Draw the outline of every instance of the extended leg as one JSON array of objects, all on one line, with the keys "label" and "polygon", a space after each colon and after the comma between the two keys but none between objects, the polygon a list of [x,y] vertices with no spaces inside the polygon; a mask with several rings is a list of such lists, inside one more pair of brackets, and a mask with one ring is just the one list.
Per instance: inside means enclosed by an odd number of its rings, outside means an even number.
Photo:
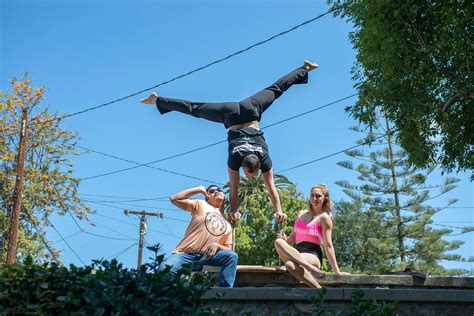
[{"label": "extended leg", "polygon": [[185,114],[219,123],[223,123],[226,115],[238,115],[240,111],[238,103],[234,102],[215,103],[213,102],[197,102],[180,99],[169,98],[158,96],[154,91],[146,98],[141,100],[142,103],[147,104],[156,104],[158,110],[163,114],[173,111],[177,111]]},{"label": "extended leg", "polygon": [[241,105],[248,107],[255,106],[261,115],[272,103],[294,84],[300,84],[307,83],[308,79],[308,72],[318,67],[318,65],[310,62],[309,61],[305,61],[303,66],[296,69],[279,79],[275,83],[250,97],[240,102]]},{"label": "extended leg", "polygon": [[319,278],[323,278],[324,274],[321,270],[311,263],[308,262],[300,252],[291,246],[282,238],[275,239],[275,247],[282,260],[287,261],[291,261],[301,266],[311,272],[315,277]]},{"label": "extended leg", "polygon": [[303,282],[309,286],[315,288],[321,288],[320,284],[317,281],[310,272],[303,268],[299,265],[290,260],[285,262],[285,266],[288,272],[294,276],[297,279]]}]

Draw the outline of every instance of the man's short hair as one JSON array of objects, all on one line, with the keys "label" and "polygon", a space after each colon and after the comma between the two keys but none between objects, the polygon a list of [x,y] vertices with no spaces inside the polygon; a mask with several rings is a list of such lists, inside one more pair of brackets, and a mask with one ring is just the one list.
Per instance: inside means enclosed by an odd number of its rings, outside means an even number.
[{"label": "man's short hair", "polygon": [[250,173],[252,173],[259,169],[260,167],[260,161],[258,157],[254,154],[249,154],[244,157],[242,161],[242,167],[247,168]]},{"label": "man's short hair", "polygon": [[210,191],[208,190],[214,187],[219,188],[220,188],[220,186],[212,184],[213,185],[209,185],[206,189],[206,192]]}]

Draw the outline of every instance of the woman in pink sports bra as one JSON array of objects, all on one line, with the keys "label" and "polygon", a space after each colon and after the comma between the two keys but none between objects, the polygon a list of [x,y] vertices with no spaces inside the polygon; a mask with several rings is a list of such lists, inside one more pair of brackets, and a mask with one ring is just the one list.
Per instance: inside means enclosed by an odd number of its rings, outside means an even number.
[{"label": "woman in pink sports bra", "polygon": [[[320,270],[323,260],[321,245],[323,245],[326,256],[335,274],[348,274],[339,270],[334,249],[332,242],[332,205],[327,187],[323,184],[317,184],[312,187],[308,205],[309,210],[304,210],[299,213],[295,221],[294,228],[288,239],[283,233],[279,233],[275,242],[275,247],[288,272],[311,287],[320,288],[317,278],[324,278],[324,273]],[[295,247],[291,246],[294,243]]]}]

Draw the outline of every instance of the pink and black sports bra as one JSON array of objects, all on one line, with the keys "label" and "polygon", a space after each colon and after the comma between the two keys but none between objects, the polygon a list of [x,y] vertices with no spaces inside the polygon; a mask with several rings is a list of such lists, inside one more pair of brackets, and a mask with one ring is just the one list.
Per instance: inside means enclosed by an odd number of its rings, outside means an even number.
[{"label": "pink and black sports bra", "polygon": [[305,241],[317,244],[323,244],[323,238],[322,229],[321,225],[319,221],[305,222],[298,218],[297,218],[294,225],[294,234],[296,243],[303,241]]}]

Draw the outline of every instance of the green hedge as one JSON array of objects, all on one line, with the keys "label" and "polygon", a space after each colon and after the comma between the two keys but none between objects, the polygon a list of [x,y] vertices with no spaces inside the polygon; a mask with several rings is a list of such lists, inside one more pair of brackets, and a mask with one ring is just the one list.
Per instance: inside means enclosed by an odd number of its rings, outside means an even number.
[{"label": "green hedge", "polygon": [[[0,315],[9,315],[139,315],[207,315],[216,313],[202,305],[200,298],[212,285],[210,277],[204,274],[195,274],[190,278],[190,267],[183,268],[177,275],[172,275],[168,269],[158,272],[157,268],[163,259],[163,255],[159,255],[153,262],[143,265],[140,270],[124,268],[117,260],[108,261],[102,260],[94,261],[92,265],[83,267],[77,267],[71,264],[68,268],[49,263],[41,265],[34,264],[30,257],[22,264],[0,266]],[[157,253],[158,247],[151,248]]]}]

